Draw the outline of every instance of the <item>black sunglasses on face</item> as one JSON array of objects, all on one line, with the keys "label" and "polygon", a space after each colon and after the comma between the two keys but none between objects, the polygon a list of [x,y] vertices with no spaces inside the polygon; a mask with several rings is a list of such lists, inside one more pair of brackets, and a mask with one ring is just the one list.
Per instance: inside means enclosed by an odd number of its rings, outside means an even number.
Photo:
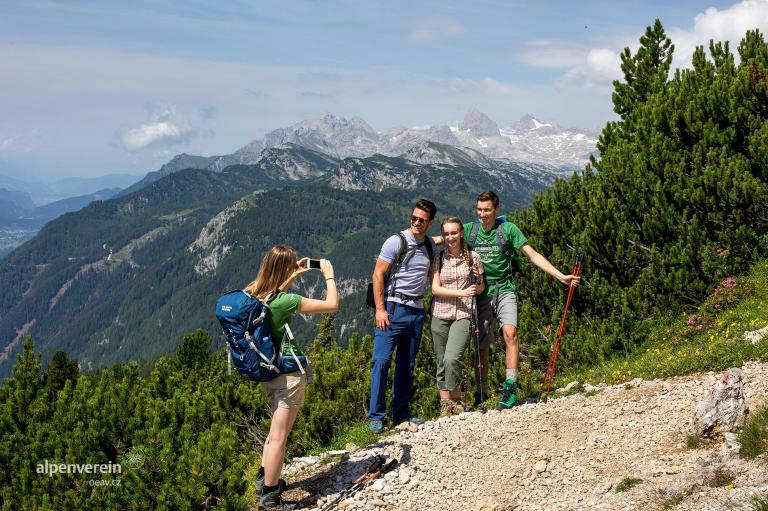
[{"label": "black sunglasses on face", "polygon": [[423,218],[415,216],[412,215],[410,219],[411,223],[414,224],[423,224],[427,222],[427,220]]}]

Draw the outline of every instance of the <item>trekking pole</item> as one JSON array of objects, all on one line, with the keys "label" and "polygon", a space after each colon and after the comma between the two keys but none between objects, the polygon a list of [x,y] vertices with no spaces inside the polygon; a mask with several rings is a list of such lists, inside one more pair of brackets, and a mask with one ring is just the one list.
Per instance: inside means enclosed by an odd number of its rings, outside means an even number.
[{"label": "trekking pole", "polygon": [[[483,388],[484,388],[482,377],[482,361],[480,355],[480,342],[479,321],[477,307],[477,295],[472,295],[472,304],[470,320],[470,330],[474,340],[478,374],[480,394],[480,401],[482,404],[485,400]],[[475,285],[477,284],[477,277],[474,273],[470,273],[470,284]]]},{"label": "trekking pole", "polygon": [[323,505],[319,511],[327,511],[331,509],[340,501],[350,495],[364,488],[369,482],[390,471],[397,465],[397,459],[393,459],[385,465],[385,458],[379,454],[374,460],[369,468],[359,477],[354,481],[352,485],[341,493],[333,500]]},{"label": "trekking pole", "polygon": [[[541,385],[542,389],[547,392],[551,391],[554,377],[556,363],[559,351],[560,342],[563,334],[567,315],[572,298],[575,291],[575,286],[570,286],[563,314],[561,319],[560,326],[555,339],[549,359],[546,373],[543,381]],[[578,277],[585,259],[585,252],[581,251],[577,254],[572,274]]]}]

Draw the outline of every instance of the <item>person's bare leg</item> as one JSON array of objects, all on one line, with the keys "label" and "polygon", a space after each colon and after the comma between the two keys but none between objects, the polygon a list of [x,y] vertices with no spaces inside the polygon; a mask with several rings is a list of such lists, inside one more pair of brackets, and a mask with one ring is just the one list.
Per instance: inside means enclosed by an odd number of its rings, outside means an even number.
[{"label": "person's bare leg", "polygon": [[279,478],[283,464],[287,439],[299,412],[299,408],[281,408],[279,406],[273,415],[268,436],[265,442],[262,457],[262,465],[264,468],[264,482],[265,486],[274,486],[278,484]]},{"label": "person's bare leg", "polygon": [[506,347],[506,369],[512,369],[519,370],[519,346],[517,334],[517,327],[513,325],[503,325],[502,330],[503,335]]}]

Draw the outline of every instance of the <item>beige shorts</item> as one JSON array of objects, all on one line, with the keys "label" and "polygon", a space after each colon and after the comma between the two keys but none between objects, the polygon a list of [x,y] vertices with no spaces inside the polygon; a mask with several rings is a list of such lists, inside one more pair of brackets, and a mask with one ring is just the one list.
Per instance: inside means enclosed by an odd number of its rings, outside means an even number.
[{"label": "beige shorts", "polygon": [[304,403],[305,392],[307,384],[307,379],[301,372],[297,371],[292,373],[282,374],[270,381],[261,383],[263,389],[269,399],[271,408],[273,412],[280,408],[301,408]]}]

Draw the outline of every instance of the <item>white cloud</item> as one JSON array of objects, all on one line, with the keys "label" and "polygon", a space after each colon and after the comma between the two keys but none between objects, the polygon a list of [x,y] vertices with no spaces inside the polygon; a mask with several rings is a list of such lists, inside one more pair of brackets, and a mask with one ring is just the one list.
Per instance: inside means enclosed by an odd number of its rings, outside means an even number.
[{"label": "white cloud", "polygon": [[190,133],[188,129],[165,122],[157,122],[150,124],[143,124],[138,127],[130,129],[124,132],[121,138],[124,148],[130,151],[139,150],[150,146],[157,145],[176,144],[184,142],[188,142]]},{"label": "white cloud", "polygon": [[592,79],[597,83],[601,83],[610,82],[614,79],[619,77],[621,73],[620,68],[621,60],[618,53],[606,48],[597,48],[589,51],[587,55],[586,64]]},{"label": "white cloud", "polygon": [[572,67],[563,75],[556,79],[555,84],[559,87],[586,87],[604,93],[610,92],[613,80],[618,79],[622,76],[620,68],[620,57],[618,53],[608,48],[595,48],[586,52],[582,62]]},{"label": "white cloud", "polygon": [[[9,134],[6,132],[0,131],[0,152],[17,152],[21,153],[30,152],[36,144],[38,142],[39,134],[38,130],[33,129],[24,133]],[[14,130],[7,130],[12,132]]]},{"label": "white cloud", "polygon": [[16,145],[16,138],[14,137],[6,137],[0,136],[0,151],[4,151],[10,149],[15,145]]},{"label": "white cloud", "polygon": [[167,154],[165,148],[176,145],[189,143],[192,138],[200,130],[194,125],[201,125],[212,118],[214,114],[213,108],[209,106],[200,107],[196,112],[182,113],[175,104],[159,105],[152,107],[149,122],[143,123],[136,127],[123,129],[118,132],[119,142],[125,150],[133,152],[149,148],[155,149],[154,154]]},{"label": "white cloud", "polygon": [[448,37],[458,36],[465,33],[466,29],[462,24],[455,20],[444,16],[434,16],[418,20],[409,33],[408,40],[416,42],[430,42],[439,40]]},{"label": "white cloud", "polygon": [[702,45],[708,50],[709,40],[722,41],[729,41],[731,50],[735,51],[747,30],[758,28],[764,35],[768,30],[768,0],[745,0],[726,9],[709,8],[694,17],[692,29],[688,30],[676,28],[666,31],[675,46],[674,67],[691,67],[691,59],[696,47]]}]

